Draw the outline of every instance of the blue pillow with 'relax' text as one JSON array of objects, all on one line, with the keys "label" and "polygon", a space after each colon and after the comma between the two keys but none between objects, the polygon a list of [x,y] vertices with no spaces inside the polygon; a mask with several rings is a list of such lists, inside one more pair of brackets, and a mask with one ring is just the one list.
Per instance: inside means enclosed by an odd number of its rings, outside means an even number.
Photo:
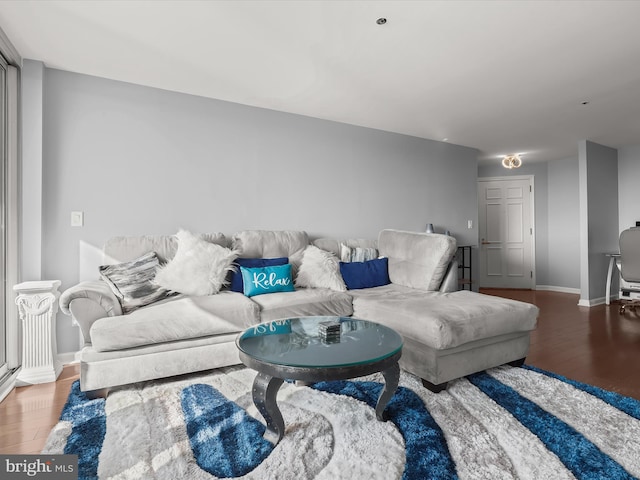
[{"label": "blue pillow with 'relax' text", "polygon": [[291,263],[286,265],[252,268],[240,267],[243,281],[243,294],[248,297],[270,293],[295,291],[291,271]]},{"label": "blue pillow with 'relax' text", "polygon": [[277,258],[237,258],[234,262],[237,266],[239,270],[231,272],[229,279],[229,290],[240,293],[244,292],[243,278],[239,267],[251,268],[271,266],[284,265],[289,262],[288,257],[279,257]]}]

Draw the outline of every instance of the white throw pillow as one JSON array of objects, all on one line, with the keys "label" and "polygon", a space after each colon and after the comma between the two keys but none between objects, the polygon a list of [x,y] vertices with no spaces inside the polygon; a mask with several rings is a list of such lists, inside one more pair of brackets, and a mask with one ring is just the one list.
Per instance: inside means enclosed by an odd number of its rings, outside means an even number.
[{"label": "white throw pillow", "polygon": [[189,295],[203,296],[217,293],[226,283],[227,273],[233,269],[233,261],[238,257],[238,252],[207,241],[185,230],[181,230],[175,235],[178,239],[178,247],[175,255],[171,261],[164,266],[158,267],[155,279],[155,283],[167,289]]},{"label": "white throw pillow", "polygon": [[325,251],[315,246],[311,245],[304,250],[302,258],[302,262],[298,270],[295,282],[295,286],[299,287],[316,288],[326,288],[337,291],[346,291],[346,286],[340,273],[339,260],[333,253]]}]

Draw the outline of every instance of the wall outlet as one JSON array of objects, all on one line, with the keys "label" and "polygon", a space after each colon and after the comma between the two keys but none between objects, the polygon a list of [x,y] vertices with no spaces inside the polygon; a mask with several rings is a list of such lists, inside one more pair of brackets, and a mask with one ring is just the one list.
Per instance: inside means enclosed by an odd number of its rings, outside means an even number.
[{"label": "wall outlet", "polygon": [[83,212],[81,211],[72,211],[71,214],[71,226],[74,227],[83,226]]},{"label": "wall outlet", "polygon": [[473,227],[473,222],[472,220],[468,220],[468,229],[472,229]]}]

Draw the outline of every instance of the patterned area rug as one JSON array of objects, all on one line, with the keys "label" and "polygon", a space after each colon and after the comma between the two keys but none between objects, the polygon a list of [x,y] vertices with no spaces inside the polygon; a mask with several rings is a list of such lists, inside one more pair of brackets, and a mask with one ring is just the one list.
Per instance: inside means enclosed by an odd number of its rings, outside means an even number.
[{"label": "patterned area rug", "polygon": [[454,381],[445,392],[434,394],[422,387],[420,380],[403,372],[397,393],[387,407],[389,422],[377,422],[373,408],[382,384],[378,375],[350,381],[324,382],[304,388],[285,382],[277,398],[287,426],[283,440],[275,447],[262,438],[265,428],[249,394],[255,373],[240,366],[163,381],[148,382],[112,391],[107,399],[87,400],[76,381],[58,424],[52,430],[43,453],[71,453],[79,455],[80,479],[200,479],[223,478],[271,479],[481,479],[630,479],[640,476],[640,402],[526,366],[521,368],[504,366]]}]

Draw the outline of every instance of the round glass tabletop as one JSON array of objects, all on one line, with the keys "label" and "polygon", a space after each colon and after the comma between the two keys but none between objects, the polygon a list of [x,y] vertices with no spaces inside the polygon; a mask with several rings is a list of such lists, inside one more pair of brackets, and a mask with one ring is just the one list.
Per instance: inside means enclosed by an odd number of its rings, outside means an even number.
[{"label": "round glass tabletop", "polygon": [[236,340],[237,347],[245,354],[259,361],[274,364],[294,367],[315,368],[338,367],[360,365],[375,362],[392,356],[402,349],[403,342],[401,336],[391,328],[369,321],[345,317],[322,316],[290,318],[259,324],[244,331]]}]

